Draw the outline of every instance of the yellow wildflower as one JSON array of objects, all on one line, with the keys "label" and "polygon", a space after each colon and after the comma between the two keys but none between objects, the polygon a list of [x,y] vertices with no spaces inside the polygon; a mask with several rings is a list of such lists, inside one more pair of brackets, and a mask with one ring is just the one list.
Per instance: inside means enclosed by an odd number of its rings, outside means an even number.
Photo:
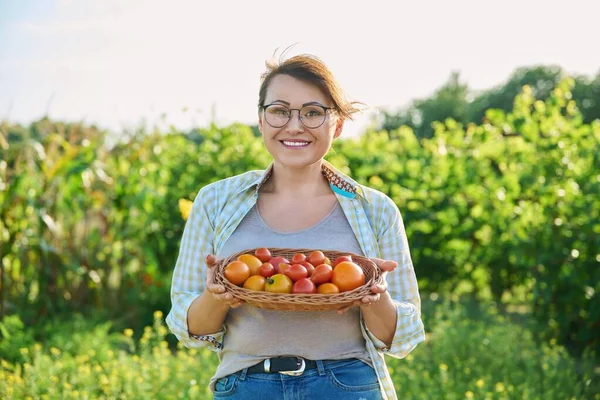
[{"label": "yellow wildflower", "polygon": [[495,388],[496,392],[501,392],[505,391],[505,387],[504,387],[503,383],[499,382],[497,384],[496,382]]},{"label": "yellow wildflower", "polygon": [[443,363],[439,365],[439,367],[442,371],[446,371],[448,370],[448,366],[445,364]]},{"label": "yellow wildflower", "polygon": [[189,200],[181,198],[180,198],[178,203],[180,212],[184,220],[187,221],[191,212],[193,204],[193,202]]},{"label": "yellow wildflower", "polygon": [[155,320],[159,320],[162,319],[163,315],[162,311],[158,310],[154,312],[154,318]]},{"label": "yellow wildflower", "polygon": [[484,381],[482,379],[478,379],[480,380],[477,380],[476,385],[478,388],[482,388],[484,385]]},{"label": "yellow wildflower", "polygon": [[132,329],[128,328],[124,330],[124,334],[126,337],[130,337],[130,338],[132,337],[134,333]]},{"label": "yellow wildflower", "polygon": [[55,356],[59,356],[61,353],[60,349],[59,349],[55,347],[51,347],[50,350],[51,354]]},{"label": "yellow wildflower", "polygon": [[465,397],[468,399],[473,399],[474,397],[474,393],[470,390],[465,393]]}]

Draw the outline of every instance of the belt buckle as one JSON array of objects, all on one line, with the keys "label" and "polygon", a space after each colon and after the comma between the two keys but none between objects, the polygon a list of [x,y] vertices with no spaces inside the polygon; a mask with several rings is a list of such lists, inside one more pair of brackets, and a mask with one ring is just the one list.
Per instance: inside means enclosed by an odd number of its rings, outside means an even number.
[{"label": "belt buckle", "polygon": [[279,371],[280,375],[281,374],[292,376],[301,376],[305,370],[306,364],[304,359],[299,357],[297,359],[300,363],[300,365],[298,369],[294,371]]}]

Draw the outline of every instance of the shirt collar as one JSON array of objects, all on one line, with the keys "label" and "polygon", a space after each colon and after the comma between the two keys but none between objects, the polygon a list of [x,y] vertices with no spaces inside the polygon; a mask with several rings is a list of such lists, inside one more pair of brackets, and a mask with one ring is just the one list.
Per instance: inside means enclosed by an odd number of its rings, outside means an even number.
[{"label": "shirt collar", "polygon": [[[332,190],[337,194],[345,197],[354,198],[358,196],[365,201],[368,201],[361,186],[351,178],[339,171],[328,162],[322,159],[322,173],[329,183]],[[259,188],[271,177],[273,168],[273,162],[260,175],[257,179],[249,183],[244,187],[240,188],[240,191],[250,190],[254,186],[256,195],[258,195]]]}]

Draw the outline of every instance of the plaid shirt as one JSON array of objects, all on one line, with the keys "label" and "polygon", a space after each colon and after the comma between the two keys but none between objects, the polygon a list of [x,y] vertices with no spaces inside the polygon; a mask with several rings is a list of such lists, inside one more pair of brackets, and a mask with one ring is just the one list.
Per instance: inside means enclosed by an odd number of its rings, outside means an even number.
[{"label": "plaid shirt", "polygon": [[[401,214],[391,199],[383,193],[361,185],[338,171],[329,162],[323,161],[322,172],[329,182],[348,220],[365,256],[397,261],[399,266],[387,275],[388,290],[396,305],[397,311],[397,323],[392,345],[388,347],[368,330],[361,316],[361,329],[385,399],[397,399],[383,354],[398,358],[404,358],[421,342],[425,340],[424,328],[421,318],[419,292]],[[257,202],[259,188],[271,176],[272,164],[266,171],[252,171],[207,185],[201,189],[196,198],[180,244],[180,251],[174,271],[171,291],[172,309],[165,320],[171,331],[187,348],[207,347],[217,352],[223,347],[223,339],[227,329],[226,325],[218,332],[211,335],[197,336],[189,334],[187,326],[187,312],[193,300],[204,291],[205,277],[204,259],[207,254],[217,254],[247,213]]]}]

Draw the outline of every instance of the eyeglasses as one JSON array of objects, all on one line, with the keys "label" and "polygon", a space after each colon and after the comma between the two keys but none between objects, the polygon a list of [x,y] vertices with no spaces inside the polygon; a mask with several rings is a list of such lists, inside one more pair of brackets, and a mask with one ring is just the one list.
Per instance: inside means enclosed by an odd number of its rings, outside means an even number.
[{"label": "eyeglasses", "polygon": [[313,129],[320,127],[325,122],[327,115],[327,111],[335,109],[334,108],[317,105],[309,105],[305,106],[300,109],[292,109],[280,104],[270,104],[262,107],[267,123],[274,128],[280,128],[286,125],[290,120],[292,115],[292,111],[299,111],[299,119],[306,128]]}]

